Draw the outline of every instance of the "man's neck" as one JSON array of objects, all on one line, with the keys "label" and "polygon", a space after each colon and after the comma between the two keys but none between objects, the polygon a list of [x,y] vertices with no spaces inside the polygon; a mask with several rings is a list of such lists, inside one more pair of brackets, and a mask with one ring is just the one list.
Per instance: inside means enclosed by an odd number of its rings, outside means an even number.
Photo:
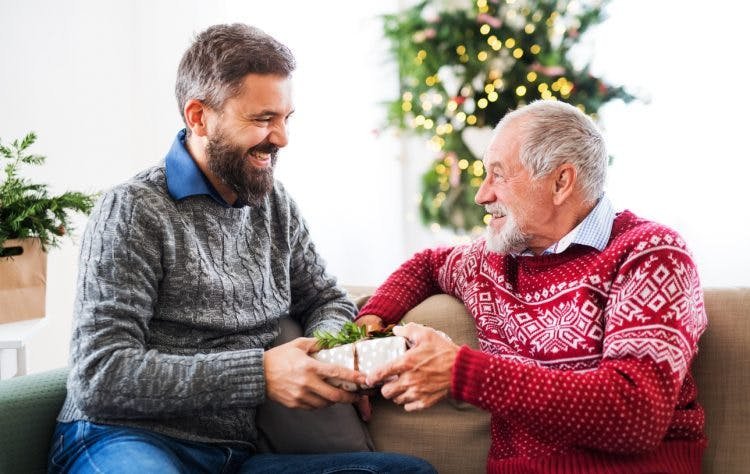
[{"label": "man's neck", "polygon": [[527,248],[535,255],[542,255],[546,250],[559,241],[579,225],[593,210],[597,202],[582,202],[574,208],[568,209],[561,209],[558,213],[558,217],[553,230],[550,234],[547,239],[541,241],[539,245]]},{"label": "man's neck", "polygon": [[186,147],[193,160],[204,175],[226,203],[230,205],[234,205],[238,198],[237,194],[219,178],[210,171],[208,164],[208,158],[206,152],[206,140],[196,136],[190,133],[185,140]]}]

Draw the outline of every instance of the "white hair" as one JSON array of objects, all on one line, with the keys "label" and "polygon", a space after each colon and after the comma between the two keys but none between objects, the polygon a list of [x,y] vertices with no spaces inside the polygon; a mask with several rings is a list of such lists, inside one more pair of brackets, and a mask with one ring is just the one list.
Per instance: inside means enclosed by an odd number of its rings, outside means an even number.
[{"label": "white hair", "polygon": [[519,156],[521,162],[531,174],[533,178],[541,177],[551,172],[562,163],[570,163],[577,169],[578,179],[586,201],[594,201],[602,195],[608,166],[608,154],[601,132],[591,119],[574,106],[560,101],[538,100],[505,115],[495,128],[495,133],[512,123],[517,126],[522,135]]}]

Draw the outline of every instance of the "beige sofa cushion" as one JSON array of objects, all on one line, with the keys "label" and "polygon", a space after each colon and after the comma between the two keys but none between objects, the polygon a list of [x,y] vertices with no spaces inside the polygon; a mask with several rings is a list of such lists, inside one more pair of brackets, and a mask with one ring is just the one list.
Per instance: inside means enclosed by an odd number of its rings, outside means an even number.
[{"label": "beige sofa cushion", "polygon": [[[368,426],[377,450],[407,453],[423,458],[433,464],[440,473],[484,473],[489,446],[489,414],[470,405],[452,400],[445,400],[430,408],[422,411],[407,413],[399,406],[388,400],[377,397],[373,400],[373,416]],[[405,315],[403,321],[421,323],[445,332],[459,345],[467,344],[472,347],[477,347],[474,323],[461,303],[454,298],[446,295],[437,295],[426,300]]]},{"label": "beige sofa cushion", "polygon": [[693,373],[696,379],[699,400],[706,410],[708,447],[704,455],[704,473],[741,473],[750,472],[750,349],[750,288],[732,289],[705,289],[705,300],[708,317],[708,329],[699,342],[699,353],[693,365]]}]

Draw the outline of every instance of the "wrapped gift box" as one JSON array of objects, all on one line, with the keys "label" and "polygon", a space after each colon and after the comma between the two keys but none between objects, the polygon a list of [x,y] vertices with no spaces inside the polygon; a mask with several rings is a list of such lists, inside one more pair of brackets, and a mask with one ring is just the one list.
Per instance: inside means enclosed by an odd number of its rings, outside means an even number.
[{"label": "wrapped gift box", "polygon": [[[317,360],[355,370],[357,366],[356,363],[355,344],[351,343],[328,349],[324,349],[311,355]],[[330,378],[325,380],[332,385],[350,391],[355,391],[359,388],[356,384],[336,378]]]},{"label": "wrapped gift box", "polygon": [[[337,365],[359,371],[364,374],[368,375],[380,367],[389,363],[403,355],[407,349],[406,339],[399,336],[390,336],[363,340],[353,343],[343,345],[328,349],[324,349],[314,354],[314,358],[320,361]],[[374,387],[362,386],[334,378],[326,380],[333,385],[349,391],[365,390]]]}]

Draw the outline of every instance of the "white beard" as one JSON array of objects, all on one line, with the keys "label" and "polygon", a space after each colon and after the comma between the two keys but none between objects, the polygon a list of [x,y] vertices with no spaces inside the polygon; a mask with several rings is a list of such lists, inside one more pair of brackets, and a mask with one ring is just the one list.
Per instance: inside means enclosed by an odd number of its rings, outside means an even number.
[{"label": "white beard", "polygon": [[521,231],[514,216],[499,205],[495,204],[496,205],[486,206],[487,212],[492,213],[502,209],[506,216],[506,221],[503,227],[499,232],[495,232],[490,225],[486,228],[485,235],[486,247],[489,251],[502,254],[519,253],[527,249],[528,245],[529,237]]}]

